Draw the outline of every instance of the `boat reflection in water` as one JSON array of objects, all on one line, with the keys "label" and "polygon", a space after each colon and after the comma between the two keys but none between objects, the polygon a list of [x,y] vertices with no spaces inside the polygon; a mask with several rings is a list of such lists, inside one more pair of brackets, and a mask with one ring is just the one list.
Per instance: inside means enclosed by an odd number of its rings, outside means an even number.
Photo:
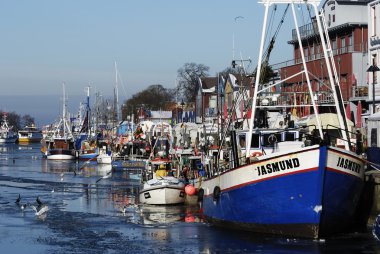
[{"label": "boat reflection in water", "polygon": [[42,172],[47,173],[47,172],[54,173],[69,173],[69,172],[73,173],[76,169],[76,163],[73,161],[58,161],[42,159],[41,162],[41,166]]},{"label": "boat reflection in water", "polygon": [[142,224],[147,225],[165,224],[169,224],[184,220],[185,216],[185,207],[181,205],[182,206],[167,206],[145,205],[141,205],[140,208],[142,219]]}]

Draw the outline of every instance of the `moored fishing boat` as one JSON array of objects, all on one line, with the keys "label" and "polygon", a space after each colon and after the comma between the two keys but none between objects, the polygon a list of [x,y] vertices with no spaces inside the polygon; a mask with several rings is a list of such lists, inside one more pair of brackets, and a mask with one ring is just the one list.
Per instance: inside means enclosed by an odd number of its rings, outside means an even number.
[{"label": "moored fishing boat", "polygon": [[41,140],[42,145],[41,150],[48,160],[71,160],[75,159],[75,147],[74,138],[71,131],[68,120],[66,118],[66,106],[65,89],[63,84],[63,113],[59,123],[55,127],[54,131],[51,136],[46,137],[46,138]]},{"label": "moored fishing boat", "polygon": [[9,126],[8,124],[7,117],[7,113],[4,112],[3,114],[2,123],[0,127],[0,143],[14,143],[17,141],[18,135],[12,130],[12,126]]},{"label": "moored fishing boat", "polygon": [[43,139],[42,130],[38,129],[34,124],[30,126],[27,126],[23,129],[18,131],[18,142],[21,143],[32,143],[39,142]]},{"label": "moored fishing boat", "polygon": [[[292,10],[299,44],[302,49],[294,6],[306,4],[316,15],[316,28],[323,50],[325,64],[329,73],[329,82],[334,102],[331,106],[335,111],[340,125],[337,129],[340,135],[339,139],[343,145],[343,148],[333,147],[334,143],[321,125],[315,100],[311,99],[311,105],[302,105],[312,107],[317,118],[317,124],[306,129],[315,129],[311,132],[305,132],[305,127],[300,129],[291,122],[281,128],[268,129],[267,116],[264,109],[269,106],[259,96],[268,92],[271,87],[286,82],[282,80],[266,87],[259,83],[261,71],[257,72],[249,122],[249,130],[241,133],[231,131],[230,136],[232,150],[221,161],[219,152],[215,158],[214,169],[209,172],[209,177],[202,182],[201,192],[203,215],[211,222],[217,225],[264,233],[268,233],[298,237],[317,238],[329,236],[335,233],[347,232],[353,224],[364,183],[364,162],[361,156],[351,150],[355,150],[350,141],[345,115],[331,49],[322,14],[318,10],[319,1],[283,1],[269,0],[263,2],[265,9],[264,22],[257,70],[261,70],[264,42],[269,6],[284,3],[289,4]],[[305,75],[310,98],[314,98],[303,50],[300,50],[303,68],[297,75]],[[244,156],[239,156],[241,144],[245,144]],[[237,142],[241,135],[243,143]],[[259,118],[255,118],[257,109]],[[278,107],[286,108],[285,104]]]},{"label": "moored fishing boat", "polygon": [[184,203],[185,199],[184,183],[177,178],[173,176],[171,167],[172,163],[170,160],[164,159],[158,159],[156,160],[152,160],[151,163],[153,170],[152,178],[142,183],[139,192],[139,197],[140,203],[155,205],[166,205],[179,204]]}]

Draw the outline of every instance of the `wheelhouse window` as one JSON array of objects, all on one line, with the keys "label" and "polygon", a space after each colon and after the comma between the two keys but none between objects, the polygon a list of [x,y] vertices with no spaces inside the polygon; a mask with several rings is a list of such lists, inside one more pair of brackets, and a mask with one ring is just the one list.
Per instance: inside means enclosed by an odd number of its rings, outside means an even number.
[{"label": "wheelhouse window", "polygon": [[372,147],[376,147],[378,146],[377,141],[377,128],[372,128],[371,131],[371,145]]},{"label": "wheelhouse window", "polygon": [[296,136],[294,132],[285,132],[284,137],[284,141],[294,141],[296,140]]},{"label": "wheelhouse window", "polygon": [[251,148],[259,148],[260,146],[260,135],[258,134],[252,134],[251,144]]},{"label": "wheelhouse window", "polygon": [[263,146],[268,147],[273,147],[275,143],[280,142],[281,142],[281,134],[279,133],[267,133],[263,134]]}]

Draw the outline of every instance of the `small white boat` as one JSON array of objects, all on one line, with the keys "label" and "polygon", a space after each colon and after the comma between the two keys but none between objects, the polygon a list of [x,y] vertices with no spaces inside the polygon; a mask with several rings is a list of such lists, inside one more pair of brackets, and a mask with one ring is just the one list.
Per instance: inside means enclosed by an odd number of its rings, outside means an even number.
[{"label": "small white boat", "polygon": [[99,144],[99,155],[97,157],[97,163],[100,164],[111,164],[112,162],[112,157],[110,153],[108,148],[107,147],[108,145],[104,142]]},{"label": "small white boat", "polygon": [[140,203],[146,204],[159,205],[180,204],[185,202],[185,187],[184,183],[177,178],[168,174],[172,173],[171,165],[171,161],[166,159],[161,159],[159,160],[151,161],[152,167],[154,167],[154,172],[152,172],[152,179],[146,181],[142,184],[140,188],[139,195]]},{"label": "small white boat", "polygon": [[7,117],[7,113],[3,113],[3,118],[2,123],[0,127],[0,143],[14,143],[16,142],[18,137],[17,133],[13,132],[12,128],[13,127],[8,125]]},{"label": "small white boat", "polygon": [[167,176],[159,178],[154,178],[143,183],[139,193],[140,203],[156,205],[179,204],[184,203],[185,199],[184,183],[177,178],[172,176]]},{"label": "small white boat", "polygon": [[97,156],[97,163],[100,164],[111,164],[112,162],[112,157],[110,155],[106,154],[101,154]]}]

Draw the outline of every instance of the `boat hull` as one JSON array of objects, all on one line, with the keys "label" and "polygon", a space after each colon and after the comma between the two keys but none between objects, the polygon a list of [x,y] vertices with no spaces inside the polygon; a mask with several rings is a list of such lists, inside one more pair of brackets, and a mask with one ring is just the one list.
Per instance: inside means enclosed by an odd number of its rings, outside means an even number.
[{"label": "boat hull", "polygon": [[139,197],[140,203],[146,204],[157,205],[166,205],[181,204],[185,202],[185,197],[184,184],[180,182],[175,183],[171,184],[170,182],[166,181],[160,181],[155,184],[144,183],[139,193]]},{"label": "boat hull", "polygon": [[15,137],[0,138],[0,143],[15,143],[17,140],[17,136],[13,136]]},{"label": "boat hull", "polygon": [[79,154],[78,157],[79,160],[94,161],[98,160],[97,159],[98,153],[82,153],[84,154]]},{"label": "boat hull", "polygon": [[[238,228],[257,232],[292,236],[299,237],[316,238],[344,231],[350,226],[350,220],[353,218],[363,185],[364,173],[363,162],[352,154],[340,150],[323,147],[312,147],[304,150],[272,156],[264,156],[256,162],[223,173],[219,176],[204,181],[202,185],[204,192],[202,207],[205,218],[218,225]],[[346,160],[354,163],[353,170],[344,168]]]},{"label": "boat hull", "polygon": [[75,155],[74,155],[72,150],[58,149],[50,149],[52,150],[48,150],[47,153],[46,158],[49,160],[73,160],[75,159]]}]

